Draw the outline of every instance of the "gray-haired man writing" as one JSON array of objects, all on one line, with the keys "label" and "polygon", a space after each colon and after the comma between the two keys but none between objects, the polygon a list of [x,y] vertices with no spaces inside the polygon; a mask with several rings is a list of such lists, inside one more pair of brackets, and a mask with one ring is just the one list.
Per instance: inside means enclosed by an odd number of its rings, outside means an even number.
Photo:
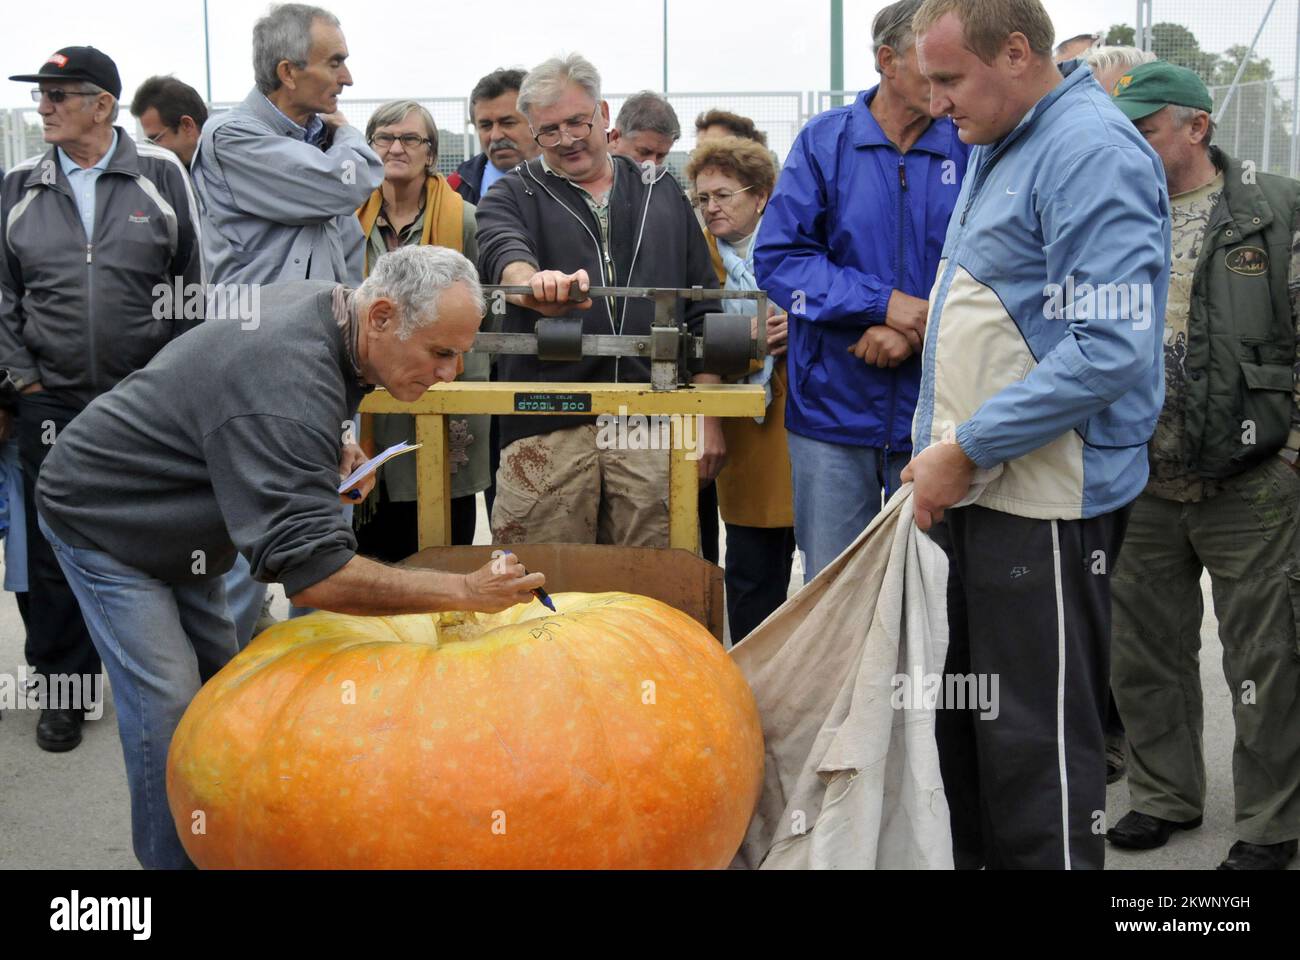
[{"label": "gray-haired man writing", "polygon": [[167,807],[164,774],[171,735],[198,687],[234,655],[237,646],[221,576],[241,552],[261,582],[281,582],[294,602],[344,613],[386,615],[446,610],[495,611],[530,599],[545,578],[511,561],[503,575],[485,567],[467,576],[386,566],[356,555],[353,529],[339,511],[338,483],[365,457],[347,440],[360,400],[376,384],[409,403],[435,383],[454,380],[459,357],[471,348],[485,308],[476,273],[464,256],[443,248],[413,245],[381,257],[361,287],[306,281],[268,287],[262,301],[268,322],[251,331],[226,323],[209,323],[164,348],[150,365],[95,402],[63,433],[42,469],[36,497],[42,526],[79,601],[114,688],[130,790],[136,855],[146,867],[179,867],[187,864]]}]

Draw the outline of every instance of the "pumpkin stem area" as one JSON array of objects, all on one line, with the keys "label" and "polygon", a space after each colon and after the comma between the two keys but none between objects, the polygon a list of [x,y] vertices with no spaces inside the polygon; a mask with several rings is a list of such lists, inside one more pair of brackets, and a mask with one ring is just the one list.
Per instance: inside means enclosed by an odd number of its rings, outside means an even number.
[{"label": "pumpkin stem area", "polygon": [[440,645],[449,643],[475,640],[491,629],[495,624],[486,623],[487,617],[478,613],[457,611],[440,613],[437,618],[435,644]]},{"label": "pumpkin stem area", "polygon": [[400,632],[404,641],[425,643],[440,647],[450,643],[475,641],[501,628],[535,619],[558,616],[543,610],[541,615],[529,616],[529,606],[523,605],[494,614],[485,614],[469,611],[442,612],[433,617],[416,615],[417,623],[403,623]]}]

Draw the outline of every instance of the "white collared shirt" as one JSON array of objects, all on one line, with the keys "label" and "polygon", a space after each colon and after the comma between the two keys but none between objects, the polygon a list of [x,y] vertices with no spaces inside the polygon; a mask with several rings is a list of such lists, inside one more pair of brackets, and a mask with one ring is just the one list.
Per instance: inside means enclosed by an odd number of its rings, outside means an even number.
[{"label": "white collared shirt", "polygon": [[60,164],[75,198],[88,242],[92,240],[94,233],[96,183],[100,175],[106,170],[118,144],[118,133],[114,127],[112,140],[106,153],[92,166],[88,168],[81,167],[60,147],[56,147]]}]

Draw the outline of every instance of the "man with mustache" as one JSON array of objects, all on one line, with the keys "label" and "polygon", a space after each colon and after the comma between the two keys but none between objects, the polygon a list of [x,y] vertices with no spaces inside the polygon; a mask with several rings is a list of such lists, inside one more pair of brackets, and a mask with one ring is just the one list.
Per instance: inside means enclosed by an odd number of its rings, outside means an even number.
[{"label": "man with mustache", "polygon": [[466,201],[477,205],[488,188],[515,166],[537,156],[541,152],[528,130],[528,122],[516,107],[519,90],[526,74],[524,70],[499,68],[480,79],[472,91],[470,105],[471,120],[480,139],[481,153],[460,165],[457,171],[448,177],[448,182]]},{"label": "man with mustache", "polygon": [[[383,163],[338,110],[338,97],[353,80],[346,64],[348,49],[337,18],[322,8],[298,4],[277,5],[253,27],[253,55],[256,86],[239,106],[206,122],[191,169],[202,216],[203,260],[211,282],[227,301],[209,313],[224,317],[238,316],[242,330],[256,330],[258,317],[243,315],[252,291],[265,284],[308,279],[360,284],[364,273],[364,238],[355,213],[384,179]],[[228,575],[226,587],[241,646],[270,621],[264,586],[253,581],[242,557]]]}]

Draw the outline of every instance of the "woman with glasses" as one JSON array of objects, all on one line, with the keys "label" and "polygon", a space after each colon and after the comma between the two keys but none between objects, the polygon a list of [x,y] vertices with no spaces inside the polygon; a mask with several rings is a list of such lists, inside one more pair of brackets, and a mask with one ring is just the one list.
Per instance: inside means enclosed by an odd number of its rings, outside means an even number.
[{"label": "woman with glasses", "polygon": [[[367,124],[366,139],[384,164],[384,182],[356,212],[366,239],[365,268],[367,276],[379,256],[408,244],[428,244],[453,248],[473,262],[477,259],[475,206],[463,200],[437,170],[438,147],[437,128],[428,110],[413,100],[399,100],[379,106]],[[377,493],[357,509],[358,552],[395,563],[417,552],[417,489],[414,457],[392,460],[382,468]],[[476,495],[489,486],[488,439],[489,416],[477,415],[450,419],[450,447],[452,544],[473,544],[477,514]],[[401,441],[415,441],[415,418],[408,414],[362,415],[362,445],[369,456]],[[467,353],[459,380],[487,381],[490,362],[488,355]]]},{"label": "woman with glasses", "polygon": [[[764,387],[767,395],[765,415],[753,419],[727,418],[722,423],[727,455],[726,465],[717,478],[719,504],[726,529],[725,577],[727,610],[732,642],[739,642],[785,600],[795,546],[791,472],[784,422],[787,377],[785,364],[786,314],[771,306],[763,328],[769,356],[744,379]],[[685,170],[694,203],[707,232],[715,238],[722,263],[718,278],[726,290],[758,290],[753,268],[753,242],[776,181],[776,168],[770,152],[758,142],[733,136],[703,140],[693,152]],[[751,301],[725,300],[725,311],[754,314],[756,305]],[[760,327],[755,316],[753,327],[756,336]]]}]

